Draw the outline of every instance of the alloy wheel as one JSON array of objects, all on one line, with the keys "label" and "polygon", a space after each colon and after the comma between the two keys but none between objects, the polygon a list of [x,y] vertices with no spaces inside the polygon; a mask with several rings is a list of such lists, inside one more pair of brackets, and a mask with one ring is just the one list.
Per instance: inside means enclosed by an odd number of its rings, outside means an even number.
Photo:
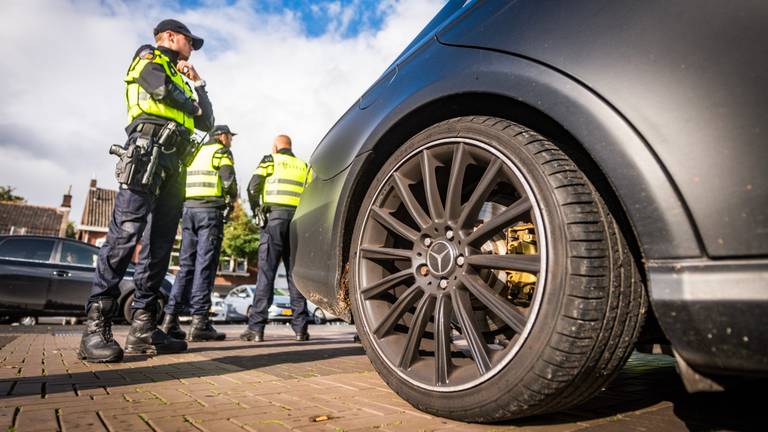
[{"label": "alloy wheel", "polygon": [[356,300],[362,315],[361,320],[372,346],[396,373],[415,386],[437,391],[458,391],[485,382],[510,363],[528,336],[541,302],[546,271],[546,241],[540,209],[530,186],[516,164],[492,145],[471,139],[455,138],[429,142],[406,155],[387,175],[376,191],[370,206],[366,209],[356,255]]}]

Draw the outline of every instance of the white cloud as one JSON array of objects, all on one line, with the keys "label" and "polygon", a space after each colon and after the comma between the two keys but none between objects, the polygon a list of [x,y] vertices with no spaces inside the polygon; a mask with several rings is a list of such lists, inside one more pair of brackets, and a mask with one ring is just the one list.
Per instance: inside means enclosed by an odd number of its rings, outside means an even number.
[{"label": "white cloud", "polygon": [[0,109],[0,185],[12,185],[33,204],[57,206],[70,183],[73,187],[73,219],[79,218],[90,177],[95,174],[100,186],[117,188],[113,173],[115,158],[106,153],[110,143],[123,143],[126,120],[122,78],[137,46],[152,41],[151,28],[161,19],[175,16],[207,40],[203,50],[194,53],[191,60],[206,81],[218,123],[226,123],[239,133],[233,146],[239,182],[243,190],[262,155],[268,152],[274,135],[284,132],[293,138],[298,156],[306,159],[333,123],[363,92],[438,10],[443,0],[386,0],[378,6],[387,13],[379,30],[365,29],[355,38],[342,38],[354,10],[339,3],[328,32],[320,37],[307,37],[298,16],[289,10],[279,14],[256,14],[246,0],[224,6],[206,3],[204,7],[184,11],[178,5],[147,0],[126,2],[118,0],[40,1],[4,1],[0,24],[0,80],[3,84],[3,102]]}]

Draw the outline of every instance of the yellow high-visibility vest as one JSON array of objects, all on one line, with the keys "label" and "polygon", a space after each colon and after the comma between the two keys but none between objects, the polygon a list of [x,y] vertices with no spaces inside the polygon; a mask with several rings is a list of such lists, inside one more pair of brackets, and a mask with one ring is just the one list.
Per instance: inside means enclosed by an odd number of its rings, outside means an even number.
[{"label": "yellow high-visibility vest", "polygon": [[189,167],[187,171],[186,186],[186,198],[205,197],[223,197],[222,181],[218,171],[221,166],[230,165],[234,164],[228,152],[224,152],[218,151],[225,148],[220,142],[212,142],[202,146]]},{"label": "yellow high-visibility vest", "polygon": [[152,98],[136,81],[144,67],[150,63],[160,64],[174,84],[183,90],[185,94],[191,98],[196,99],[195,95],[192,89],[182,76],[171,63],[169,58],[158,49],[154,49],[152,54],[138,55],[132,62],[124,79],[126,83],[126,98],[128,110],[129,124],[142,114],[148,114],[175,121],[188,129],[190,133],[194,133],[195,128],[193,116],[163,103]]},{"label": "yellow high-visibility vest", "polygon": [[275,205],[295,207],[299,205],[301,194],[303,193],[305,186],[311,179],[309,178],[310,172],[306,163],[297,157],[280,153],[272,153],[272,161],[260,164],[253,174],[260,175],[266,178],[264,187],[262,191],[261,201],[263,205]]}]

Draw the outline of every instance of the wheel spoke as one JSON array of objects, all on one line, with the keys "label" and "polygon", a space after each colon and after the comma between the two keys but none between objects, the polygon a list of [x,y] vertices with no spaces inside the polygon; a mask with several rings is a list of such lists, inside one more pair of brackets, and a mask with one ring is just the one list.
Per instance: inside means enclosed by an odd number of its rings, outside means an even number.
[{"label": "wheel spoke", "polygon": [[436,178],[435,169],[438,163],[427,151],[422,152],[420,162],[422,175],[429,212],[433,220],[440,220],[445,217],[445,213],[443,205],[437,185]]},{"label": "wheel spoke", "polygon": [[492,254],[481,254],[477,255],[471,255],[466,257],[466,262],[470,265],[478,267],[505,270],[514,270],[533,273],[539,273],[541,264],[540,259],[540,255],[536,254],[527,255],[517,254],[491,255]]},{"label": "wheel spoke", "polygon": [[438,298],[434,314],[435,336],[435,353],[436,385],[447,384],[451,365],[451,328],[450,324],[451,314],[451,304],[449,295],[443,295]]},{"label": "wheel spoke", "polygon": [[362,256],[367,259],[376,259],[399,260],[407,260],[412,258],[412,251],[408,249],[402,249],[368,246],[361,246],[361,252]]},{"label": "wheel spoke", "polygon": [[497,184],[499,180],[497,175],[503,163],[498,159],[494,159],[487,168],[481,179],[470,198],[464,206],[457,225],[460,227],[464,227],[468,218],[472,216],[476,217],[480,211],[485,200],[491,192],[493,186]]},{"label": "wheel spoke", "polygon": [[483,242],[497,233],[503,228],[510,225],[514,219],[531,210],[532,206],[530,200],[526,197],[522,197],[508,207],[500,213],[484,223],[476,230],[466,237],[466,243],[472,244],[479,241]]},{"label": "wheel spoke", "polygon": [[398,220],[385,210],[378,207],[372,207],[373,217],[384,226],[404,238],[413,242],[415,242],[419,234],[414,230]]},{"label": "wheel spoke", "polygon": [[404,292],[391,307],[383,318],[373,331],[374,334],[379,338],[381,338],[392,330],[395,325],[405,314],[421,296],[422,291],[418,285],[413,285]]},{"label": "wheel spoke", "polygon": [[523,331],[527,322],[527,318],[505,299],[499,295],[477,276],[464,275],[461,280],[464,286],[487,307],[519,334]]},{"label": "wheel spoke", "polygon": [[446,220],[451,221],[458,217],[460,213],[461,199],[464,175],[468,161],[468,155],[464,144],[460,143],[455,148],[451,168],[446,198]]},{"label": "wheel spoke", "polygon": [[452,294],[452,305],[456,316],[463,331],[462,333],[467,343],[478,370],[481,375],[485,374],[490,368],[490,361],[483,338],[477,326],[473,312],[470,298],[468,292],[462,289],[455,289]]},{"label": "wheel spoke", "polygon": [[414,220],[423,228],[428,226],[431,222],[428,216],[411,192],[406,179],[400,173],[394,173],[393,176],[395,186],[404,205]]},{"label": "wheel spoke", "polygon": [[435,297],[428,295],[422,297],[417,306],[411,322],[406,341],[400,361],[399,366],[403,369],[409,369],[412,363],[417,356],[424,331],[434,311]]},{"label": "wheel spoke", "polygon": [[412,275],[411,269],[407,269],[400,272],[392,274],[372,284],[362,288],[360,291],[364,299],[368,300],[377,296],[382,293],[395,287],[401,283]]}]

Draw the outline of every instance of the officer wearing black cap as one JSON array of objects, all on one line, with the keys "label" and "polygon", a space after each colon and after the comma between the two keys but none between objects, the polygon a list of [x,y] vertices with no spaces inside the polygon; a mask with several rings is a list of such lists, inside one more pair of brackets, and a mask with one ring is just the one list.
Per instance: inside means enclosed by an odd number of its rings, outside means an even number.
[{"label": "officer wearing black cap", "polygon": [[189,148],[191,135],[196,129],[208,131],[214,124],[212,108],[205,89],[206,83],[188,61],[192,51],[202,48],[203,39],[191,33],[188,27],[175,19],[160,21],[154,30],[156,46],[145,45],[136,50],[125,77],[128,114],[127,140],[124,146],[114,146],[109,152],[120,156],[115,175],[120,184],[106,240],[100,251],[93,287],[86,306],[88,319],[78,352],[79,358],[94,362],[121,361],[124,351],[112,337],[111,321],[121,307],[118,303],[119,286],[139,240],[142,246],[133,279],[136,287],[132,305],[132,322],[126,342],[126,352],[153,354],[172,353],[186,350],[187,342],[172,338],[157,328],[158,310],[158,291],[165,276],[184,201],[185,170],[182,163]]},{"label": "officer wearing black cap", "polygon": [[[175,338],[196,341],[224,340],[225,334],[217,332],[209,322],[208,313],[211,306],[211,295],[218,266],[226,214],[237,199],[237,187],[233,159],[230,148],[234,134],[227,125],[217,125],[210,132],[212,139],[201,146],[187,170],[186,193],[182,222],[182,238],[179,260],[180,269],[176,276],[169,301],[165,308],[165,316],[161,329],[167,334]],[[192,323],[188,335],[180,328],[178,316],[188,308],[192,316]]]}]

